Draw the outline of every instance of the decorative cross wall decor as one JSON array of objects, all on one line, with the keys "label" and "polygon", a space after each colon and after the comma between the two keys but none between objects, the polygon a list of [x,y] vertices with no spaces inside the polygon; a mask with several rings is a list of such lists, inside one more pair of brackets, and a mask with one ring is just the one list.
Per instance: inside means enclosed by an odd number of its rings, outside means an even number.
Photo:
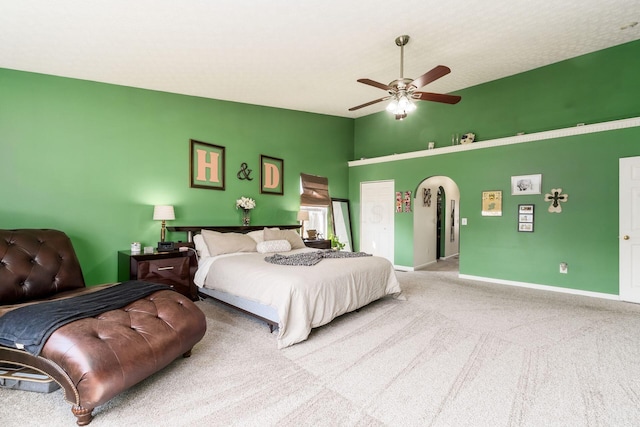
[{"label": "decorative cross wall decor", "polygon": [[566,202],[568,199],[568,194],[562,194],[562,188],[555,189],[551,189],[551,193],[545,194],[545,201],[550,201],[552,202],[548,209],[549,212],[554,213],[562,213],[562,208],[559,202]]}]

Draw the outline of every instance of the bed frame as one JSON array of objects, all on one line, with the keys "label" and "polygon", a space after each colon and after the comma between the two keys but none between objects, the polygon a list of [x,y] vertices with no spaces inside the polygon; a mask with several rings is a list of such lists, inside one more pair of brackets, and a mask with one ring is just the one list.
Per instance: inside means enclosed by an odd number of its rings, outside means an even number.
[{"label": "bed frame", "polygon": [[[254,301],[241,298],[237,296],[220,291],[203,288],[198,288],[198,293],[201,298],[210,298],[232,308],[266,323],[269,328],[271,333],[278,328],[279,322],[279,317],[276,309],[270,306],[264,305]],[[173,232],[187,232],[187,242],[193,243],[193,234],[199,232],[203,229],[221,232],[232,232],[245,234],[254,231],[263,230],[264,228],[297,229],[302,225],[263,225],[261,226],[171,226],[166,228]]]}]

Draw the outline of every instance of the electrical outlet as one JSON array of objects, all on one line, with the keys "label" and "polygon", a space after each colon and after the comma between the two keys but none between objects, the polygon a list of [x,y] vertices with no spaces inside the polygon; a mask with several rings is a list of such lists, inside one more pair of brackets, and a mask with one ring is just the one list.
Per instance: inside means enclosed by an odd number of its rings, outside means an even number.
[{"label": "electrical outlet", "polygon": [[559,266],[559,272],[563,274],[567,274],[568,272],[568,264],[565,262],[561,262]]}]

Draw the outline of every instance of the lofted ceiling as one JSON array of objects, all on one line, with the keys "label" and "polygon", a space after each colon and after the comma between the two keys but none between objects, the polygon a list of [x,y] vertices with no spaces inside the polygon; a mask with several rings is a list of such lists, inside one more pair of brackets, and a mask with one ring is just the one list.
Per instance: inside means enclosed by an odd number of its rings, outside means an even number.
[{"label": "lofted ceiling", "polygon": [[440,63],[451,67],[452,73],[425,87],[428,92],[448,93],[640,38],[640,0],[447,0],[415,0],[393,1],[371,0],[330,0],[314,1],[268,0],[235,1],[227,0],[0,0],[0,67],[217,99],[353,118],[384,110],[384,102],[349,113],[348,108],[385,96],[382,90],[355,82],[363,77],[387,84],[400,76],[400,49],[393,40],[404,33],[412,37],[404,50],[404,77],[416,78]]}]

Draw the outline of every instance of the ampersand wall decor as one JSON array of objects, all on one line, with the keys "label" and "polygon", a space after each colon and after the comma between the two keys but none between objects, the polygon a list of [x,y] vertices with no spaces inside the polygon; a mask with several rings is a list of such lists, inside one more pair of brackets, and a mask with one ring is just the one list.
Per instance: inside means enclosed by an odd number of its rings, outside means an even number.
[{"label": "ampersand wall decor", "polygon": [[250,177],[252,170],[248,168],[248,167],[247,163],[243,162],[240,167],[241,167],[237,174],[237,178],[240,180],[248,180],[250,181],[254,179]]},{"label": "ampersand wall decor", "polygon": [[562,208],[559,202],[566,202],[568,199],[568,194],[562,194],[562,188],[555,189],[551,189],[551,193],[545,194],[545,201],[549,201],[552,202],[548,209],[549,212],[554,213],[562,213]]}]

